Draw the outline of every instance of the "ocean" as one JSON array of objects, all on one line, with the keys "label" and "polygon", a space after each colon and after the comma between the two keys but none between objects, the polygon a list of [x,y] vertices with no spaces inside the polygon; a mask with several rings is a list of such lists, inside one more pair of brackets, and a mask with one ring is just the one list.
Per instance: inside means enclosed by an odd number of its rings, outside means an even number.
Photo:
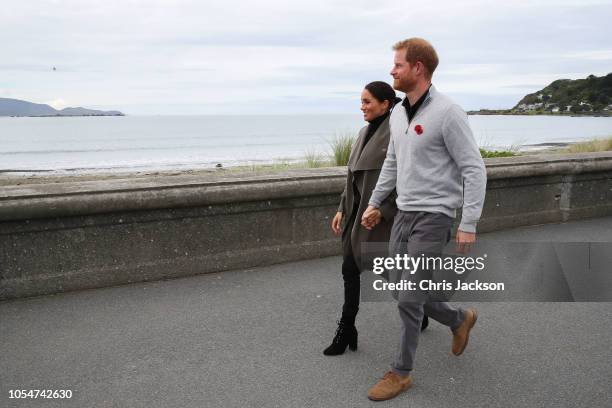
[{"label": "ocean", "polygon": [[[330,142],[336,135],[355,134],[365,123],[361,115],[295,115],[271,116],[135,116],[113,117],[0,117],[0,172],[39,173],[82,173],[198,169],[220,166],[254,165],[275,162],[293,162],[302,160],[307,153],[327,155],[331,152]],[[612,136],[612,117],[499,116],[469,116],[476,141],[480,146],[492,149],[517,148],[524,150],[541,148],[550,144],[573,142],[595,138]]]}]

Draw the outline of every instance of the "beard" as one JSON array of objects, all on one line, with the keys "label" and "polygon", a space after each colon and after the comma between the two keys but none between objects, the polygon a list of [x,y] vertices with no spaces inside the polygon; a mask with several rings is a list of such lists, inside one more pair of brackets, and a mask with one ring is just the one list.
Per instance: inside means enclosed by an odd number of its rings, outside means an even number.
[{"label": "beard", "polygon": [[417,80],[413,78],[400,78],[396,79],[394,78],[393,84],[393,88],[401,92],[407,93],[412,91],[416,88],[417,82]]}]

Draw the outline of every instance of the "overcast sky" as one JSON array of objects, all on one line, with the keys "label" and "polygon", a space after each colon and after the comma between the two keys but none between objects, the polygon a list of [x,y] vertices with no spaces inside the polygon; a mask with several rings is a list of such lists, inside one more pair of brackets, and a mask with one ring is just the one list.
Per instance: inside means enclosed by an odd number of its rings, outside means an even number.
[{"label": "overcast sky", "polygon": [[3,0],[0,12],[0,96],[51,104],[57,108],[72,106],[121,110],[129,114],[211,114],[358,113],[360,91],[368,81],[390,79],[393,42],[415,36],[427,38],[437,49],[441,62],[434,76],[434,84],[468,109],[512,107],[525,93],[534,92],[558,78],[583,78],[590,74],[603,75],[612,72],[612,1],[570,0],[540,1],[404,1],[320,0],[268,1],[224,0],[181,1],[159,0],[135,1],[45,1]]}]

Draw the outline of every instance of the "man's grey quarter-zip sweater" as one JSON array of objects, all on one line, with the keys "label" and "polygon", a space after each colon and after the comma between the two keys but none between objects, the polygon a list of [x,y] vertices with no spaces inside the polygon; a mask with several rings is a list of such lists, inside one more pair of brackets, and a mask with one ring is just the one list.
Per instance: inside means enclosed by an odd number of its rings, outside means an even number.
[{"label": "man's grey quarter-zip sweater", "polygon": [[404,107],[398,104],[393,111],[390,118],[390,127],[391,135],[386,157],[376,186],[368,203],[377,208],[395,187],[397,192],[397,207],[403,211],[422,211],[445,214],[452,218],[456,218],[456,209],[462,207],[462,218],[458,229],[467,232],[475,232],[483,207],[486,189],[486,169],[470,127],[467,116],[463,109],[449,98],[438,92],[432,84],[428,95],[409,124]]}]

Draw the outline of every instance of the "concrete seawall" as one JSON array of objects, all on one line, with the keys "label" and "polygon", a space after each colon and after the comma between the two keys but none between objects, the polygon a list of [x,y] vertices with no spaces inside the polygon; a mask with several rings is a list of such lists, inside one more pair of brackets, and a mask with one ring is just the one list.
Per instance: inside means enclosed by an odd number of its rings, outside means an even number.
[{"label": "concrete seawall", "polygon": [[[0,187],[0,300],[150,280],[171,278],[339,254],[339,241],[329,230],[329,223],[336,210],[346,173],[345,167],[288,171],[271,175],[215,174],[210,177],[178,176]],[[532,156],[486,160],[488,176],[487,198],[479,231],[485,232],[523,225],[550,223],[612,214],[612,152],[569,155]]]}]

